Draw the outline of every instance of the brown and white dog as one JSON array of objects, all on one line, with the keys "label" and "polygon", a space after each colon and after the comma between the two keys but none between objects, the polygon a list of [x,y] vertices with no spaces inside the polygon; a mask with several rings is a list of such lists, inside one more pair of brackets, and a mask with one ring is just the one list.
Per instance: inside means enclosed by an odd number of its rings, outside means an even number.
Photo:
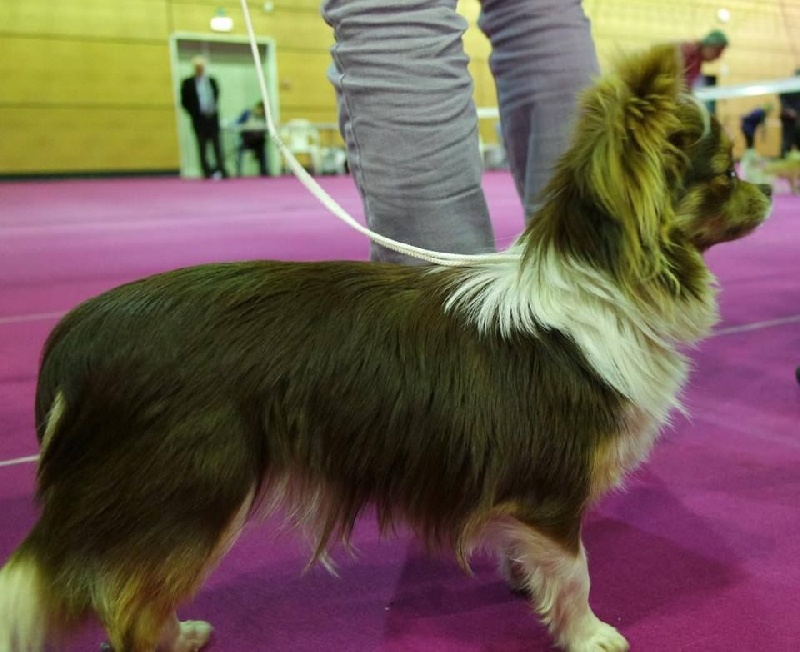
[{"label": "brown and white dog", "polygon": [[479,546],[494,550],[510,583],[526,592],[557,644],[571,651],[626,650],[626,639],[592,613],[580,523],[589,508],[646,457],[674,407],[688,371],[681,347],[708,334],[717,317],[713,278],[701,256],[709,246],[744,236],[762,223],[770,209],[770,190],[740,181],[734,171],[730,143],[717,122],[684,92],[674,49],[667,46],[627,59],[583,95],[573,143],[556,170],[540,211],[510,250],[477,264],[454,268],[341,262],[309,263],[256,262],[208,265],[157,275],[110,291],[77,307],[54,328],[43,354],[35,407],[42,455],[37,473],[41,518],[0,573],[0,651],[39,649],[47,638],[96,613],[117,652],[200,649],[211,632],[206,623],[178,623],[174,609],[196,592],[252,513],[279,508],[311,537],[314,559],[324,561],[329,544],[348,538],[360,513],[372,505],[385,532],[406,522],[433,548],[450,549],[463,565]]}]

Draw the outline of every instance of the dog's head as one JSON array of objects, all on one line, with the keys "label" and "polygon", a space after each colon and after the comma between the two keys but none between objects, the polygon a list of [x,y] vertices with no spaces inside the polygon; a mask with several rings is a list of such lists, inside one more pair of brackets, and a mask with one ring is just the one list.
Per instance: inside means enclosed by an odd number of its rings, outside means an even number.
[{"label": "dog's head", "polygon": [[658,46],[642,54],[623,59],[612,73],[604,76],[582,96],[573,143],[561,161],[544,195],[542,211],[533,219],[526,237],[551,243],[561,253],[610,274],[617,284],[640,294],[643,286],[658,282],[662,289],[682,295],[692,284],[692,275],[707,276],[699,255],[710,246],[746,235],[764,221],[770,210],[770,188],[747,183],[736,176],[731,142],[716,119],[684,89],[681,57],[673,46]]}]

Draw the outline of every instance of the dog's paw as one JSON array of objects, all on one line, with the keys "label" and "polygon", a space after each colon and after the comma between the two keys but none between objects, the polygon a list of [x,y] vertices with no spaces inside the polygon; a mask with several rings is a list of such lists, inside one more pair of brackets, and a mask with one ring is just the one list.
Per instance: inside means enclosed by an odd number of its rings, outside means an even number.
[{"label": "dog's paw", "polygon": [[202,621],[186,621],[180,623],[180,634],[173,647],[171,652],[196,652],[200,650],[209,642],[213,629],[209,623]]},{"label": "dog's paw", "polygon": [[[157,648],[157,652],[197,652],[207,645],[213,632],[213,628],[209,623],[202,621],[187,621],[179,623],[179,635],[170,643],[161,642]],[[100,645],[100,652],[113,652],[113,649],[109,643],[105,642]]]},{"label": "dog's paw", "polygon": [[609,625],[598,620],[590,632],[588,632],[588,638],[568,644],[566,648],[567,652],[627,652],[630,648],[627,641],[616,629]]}]

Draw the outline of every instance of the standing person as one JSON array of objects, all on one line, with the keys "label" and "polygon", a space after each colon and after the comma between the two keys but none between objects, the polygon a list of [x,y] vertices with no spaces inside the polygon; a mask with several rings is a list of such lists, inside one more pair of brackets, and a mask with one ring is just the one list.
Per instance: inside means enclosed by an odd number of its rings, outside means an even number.
[{"label": "standing person", "polygon": [[713,30],[700,40],[679,43],[677,46],[684,63],[684,74],[686,85],[689,90],[693,89],[697,80],[701,76],[703,64],[719,60],[729,45],[727,35],[720,30]]},{"label": "standing person", "polygon": [[[335,34],[329,78],[337,91],[340,127],[347,146],[351,170],[362,196],[369,226],[379,233],[404,242],[445,252],[474,253],[493,251],[495,244],[486,201],[481,186],[483,167],[479,151],[478,124],[462,37],[469,24],[456,11],[457,0],[407,0],[398,3],[385,0],[324,0],[321,12]],[[565,149],[577,95],[599,71],[588,21],[578,0],[484,0],[480,26],[493,44],[491,67],[496,81],[505,146],[516,185],[528,218],[532,216],[554,161]],[[411,263],[416,261],[372,244],[371,259]]]},{"label": "standing person", "polygon": [[[218,177],[227,178],[228,174],[225,168],[221,144],[219,115],[218,106],[220,91],[218,81],[206,73],[206,61],[203,57],[199,56],[193,59],[194,75],[183,80],[181,87],[181,105],[190,116],[197,143],[198,151],[203,173],[205,178]],[[207,159],[207,147],[210,142],[213,147],[216,166],[212,168]]]},{"label": "standing person", "polygon": [[754,149],[756,133],[760,131],[762,133],[768,116],[772,111],[773,107],[770,103],[761,107],[757,108],[743,116],[741,120],[741,130],[744,136],[747,150]]}]

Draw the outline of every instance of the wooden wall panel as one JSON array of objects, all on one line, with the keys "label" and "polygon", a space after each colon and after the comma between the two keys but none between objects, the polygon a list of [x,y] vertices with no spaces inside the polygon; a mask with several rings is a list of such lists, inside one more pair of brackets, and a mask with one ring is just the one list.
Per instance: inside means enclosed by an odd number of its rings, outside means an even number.
[{"label": "wooden wall panel", "polygon": [[330,55],[326,52],[315,53],[283,52],[278,51],[278,73],[280,81],[280,94],[282,113],[289,110],[331,111],[335,113],[335,91],[325,75],[330,62]]},{"label": "wooden wall panel", "polygon": [[3,145],[0,160],[0,174],[11,174],[156,170],[168,170],[177,168],[178,148],[175,126],[175,115],[173,109],[131,109],[21,108],[0,107],[0,122],[3,126]]},{"label": "wooden wall panel", "polygon": [[472,59],[486,62],[490,54],[491,48],[489,41],[478,27],[477,24],[480,13],[480,4],[475,0],[459,0],[457,8],[459,12],[467,19],[469,26],[464,36],[464,42],[466,51]]},{"label": "wooden wall panel", "polygon": [[[263,9],[265,4],[264,0],[248,0],[248,5],[251,15],[255,18],[258,14],[263,14],[287,12],[301,12],[314,13],[318,15],[322,0],[270,0],[273,7],[273,12],[267,12]],[[219,7],[225,8],[228,13],[233,16],[235,12],[240,12],[240,3],[236,0],[167,0],[168,4],[176,5],[185,4],[190,4],[205,5],[213,10]]]},{"label": "wooden wall panel", "polygon": [[69,36],[85,38],[102,38],[128,41],[137,39],[162,41],[169,33],[164,0],[57,0],[0,0],[0,34],[6,35]]},{"label": "wooden wall panel", "polygon": [[[493,107],[497,106],[496,90],[493,77],[490,71],[488,61],[491,51],[491,47],[489,42],[477,25],[480,12],[480,4],[474,0],[458,0],[458,11],[467,19],[469,26],[464,36],[464,47],[470,59],[469,70],[474,82],[474,89],[473,96],[476,107]],[[480,120],[479,125],[480,136],[486,144],[494,144],[498,142],[498,137],[495,120]]]},{"label": "wooden wall panel", "polygon": [[107,105],[148,106],[173,106],[173,98],[168,45],[166,41],[149,43],[41,38],[5,38],[0,41],[0,77],[3,81],[3,102],[18,105],[78,105],[96,108]]},{"label": "wooden wall panel", "polygon": [[[286,49],[290,51],[327,51],[333,42],[332,30],[325,24],[318,12],[278,9],[268,14],[263,11],[261,4],[250,8],[254,30],[258,37],[273,38],[280,50]],[[228,16],[234,20],[234,27],[230,34],[242,36],[246,36],[245,25],[238,2],[222,2],[204,3],[199,0],[190,1],[172,2],[171,9],[172,28],[176,32],[208,33],[210,21],[218,7],[224,7]]]},{"label": "wooden wall panel", "polygon": [[[177,169],[179,162],[169,54],[169,36],[176,32],[210,34],[209,20],[220,6],[235,20],[234,34],[245,34],[239,4],[233,0],[0,0],[0,74],[5,88],[0,97],[0,174],[31,172]],[[316,122],[333,123],[336,117],[335,96],[325,76],[333,36],[319,14],[320,0],[272,0],[272,11],[265,11],[263,0],[248,0],[258,36],[273,38],[277,44],[282,119],[308,118]],[[725,0],[724,6],[731,11],[732,21],[725,26],[733,44],[723,61],[705,69],[726,84],[789,76],[800,64],[800,0]],[[715,26],[719,0],[584,0],[603,66],[618,52],[647,46],[654,42],[696,38]],[[488,65],[489,44],[475,25],[481,8],[478,0],[460,0],[458,6],[470,25],[464,39],[475,84],[475,99],[477,106],[495,106],[495,91]],[[740,115],[770,98],[749,98],[718,103],[718,112],[727,128],[737,137]],[[779,129],[774,119],[769,126],[765,154],[776,151]],[[488,121],[480,126],[485,140],[494,142],[494,126]],[[53,125],[43,132],[41,124]]]}]

